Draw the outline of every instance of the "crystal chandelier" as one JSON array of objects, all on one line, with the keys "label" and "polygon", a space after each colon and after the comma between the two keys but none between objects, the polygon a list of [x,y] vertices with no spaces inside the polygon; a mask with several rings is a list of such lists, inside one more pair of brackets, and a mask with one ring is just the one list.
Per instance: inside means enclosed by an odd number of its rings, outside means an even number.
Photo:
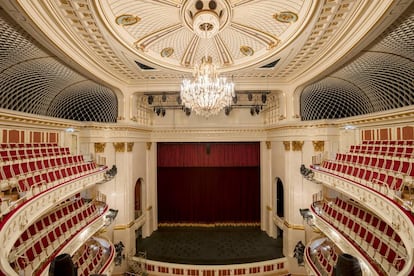
[{"label": "crystal chandelier", "polygon": [[195,111],[196,114],[206,117],[217,114],[227,106],[231,105],[232,100],[235,95],[234,86],[234,82],[227,82],[226,77],[220,77],[217,72],[216,67],[212,62],[211,57],[203,57],[201,64],[195,66],[193,75],[194,79],[184,79],[181,86],[181,100],[185,107]]},{"label": "crystal chandelier", "polygon": [[[198,115],[206,117],[217,114],[226,107],[231,105],[232,100],[235,96],[234,83],[228,80],[224,77],[220,77],[214,64],[211,57],[206,54],[202,59],[200,64],[195,65],[192,79],[186,79],[182,80],[180,97],[184,106],[192,110]],[[205,40],[213,38],[219,31],[220,25],[220,20],[217,14],[212,10],[201,10],[195,15],[193,21],[193,29],[196,35]]]}]

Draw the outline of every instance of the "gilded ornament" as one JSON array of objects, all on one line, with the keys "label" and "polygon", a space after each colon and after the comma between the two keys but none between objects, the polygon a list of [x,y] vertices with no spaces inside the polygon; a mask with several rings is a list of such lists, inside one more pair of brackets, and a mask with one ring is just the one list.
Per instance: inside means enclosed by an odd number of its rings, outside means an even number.
[{"label": "gilded ornament", "polygon": [[314,151],[317,152],[323,152],[324,150],[324,141],[313,141],[312,144],[313,142]]},{"label": "gilded ornament", "polygon": [[104,153],[106,143],[94,143],[94,147],[95,153]]},{"label": "gilded ornament", "polygon": [[165,58],[169,57],[174,53],[174,49],[172,47],[168,47],[163,49],[162,50],[160,53],[161,57]]},{"label": "gilded ornament", "polygon": [[273,15],[273,18],[278,21],[284,23],[292,23],[297,21],[298,19],[298,15],[295,13],[289,11],[285,11],[283,12],[277,13]]},{"label": "gilded ornament", "polygon": [[137,16],[132,15],[128,14],[124,14],[119,16],[118,16],[115,20],[118,25],[125,26],[133,25],[139,22],[142,19]]},{"label": "gilded ornament", "polygon": [[292,150],[295,151],[301,151],[302,149],[302,147],[304,143],[303,141],[292,141]]},{"label": "gilded ornament", "polygon": [[113,145],[115,149],[115,152],[125,152],[125,143],[123,142],[114,142]]},{"label": "gilded ornament", "polygon": [[240,49],[240,51],[243,55],[248,56],[252,56],[254,54],[254,50],[251,47],[247,46],[243,45],[245,46],[241,46]]},{"label": "gilded ornament", "polygon": [[133,150],[134,142],[128,142],[127,145],[127,152],[131,152]]},{"label": "gilded ornament", "polygon": [[267,149],[271,149],[271,141],[267,141],[265,142],[266,144]]},{"label": "gilded ornament", "polygon": [[285,151],[290,151],[290,141],[283,141],[283,146],[284,144]]},{"label": "gilded ornament", "polygon": [[151,150],[152,142],[147,142],[146,145],[147,146],[147,150]]}]

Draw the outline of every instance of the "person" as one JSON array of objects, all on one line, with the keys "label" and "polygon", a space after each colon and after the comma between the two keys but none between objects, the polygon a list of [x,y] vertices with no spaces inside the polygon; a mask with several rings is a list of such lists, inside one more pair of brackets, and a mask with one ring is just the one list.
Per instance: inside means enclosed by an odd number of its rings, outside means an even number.
[{"label": "person", "polygon": [[303,259],[305,247],[301,241],[299,241],[295,247],[294,252],[294,257],[297,259],[298,265],[304,265],[304,257]]},{"label": "person", "polygon": [[116,253],[115,260],[115,264],[116,266],[121,265],[123,257],[122,251],[123,252],[125,246],[124,245],[121,240],[119,243],[115,244],[115,249]]}]

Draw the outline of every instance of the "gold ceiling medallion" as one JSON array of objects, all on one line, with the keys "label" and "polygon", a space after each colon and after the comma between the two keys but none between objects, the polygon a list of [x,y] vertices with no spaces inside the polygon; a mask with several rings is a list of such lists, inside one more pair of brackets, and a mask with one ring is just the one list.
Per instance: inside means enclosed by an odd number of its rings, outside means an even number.
[{"label": "gold ceiling medallion", "polygon": [[240,51],[243,55],[248,56],[252,56],[254,54],[254,50],[251,47],[247,46],[241,46],[240,49]]},{"label": "gold ceiling medallion", "polygon": [[137,23],[142,19],[137,16],[135,16],[128,14],[124,14],[119,16],[115,19],[115,20],[118,25],[125,26],[133,25]]},{"label": "gold ceiling medallion", "polygon": [[174,52],[174,49],[171,47],[167,47],[163,49],[162,50],[160,53],[161,57],[166,58],[170,57]]},{"label": "gold ceiling medallion", "polygon": [[292,23],[297,21],[298,19],[298,15],[295,13],[288,11],[284,11],[286,12],[277,13],[273,15],[273,18],[278,21],[284,23]]}]

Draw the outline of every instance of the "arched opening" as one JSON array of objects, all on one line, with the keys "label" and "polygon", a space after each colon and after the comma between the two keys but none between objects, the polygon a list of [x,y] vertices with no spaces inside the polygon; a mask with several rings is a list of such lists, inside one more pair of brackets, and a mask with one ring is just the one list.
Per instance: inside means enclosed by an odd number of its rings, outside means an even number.
[{"label": "arched opening", "polygon": [[142,178],[138,178],[135,185],[135,203],[134,207],[135,219],[136,219],[142,215],[142,190],[143,180]]},{"label": "arched opening", "polygon": [[283,184],[280,178],[276,178],[276,215],[282,218],[284,217],[284,191]]}]

